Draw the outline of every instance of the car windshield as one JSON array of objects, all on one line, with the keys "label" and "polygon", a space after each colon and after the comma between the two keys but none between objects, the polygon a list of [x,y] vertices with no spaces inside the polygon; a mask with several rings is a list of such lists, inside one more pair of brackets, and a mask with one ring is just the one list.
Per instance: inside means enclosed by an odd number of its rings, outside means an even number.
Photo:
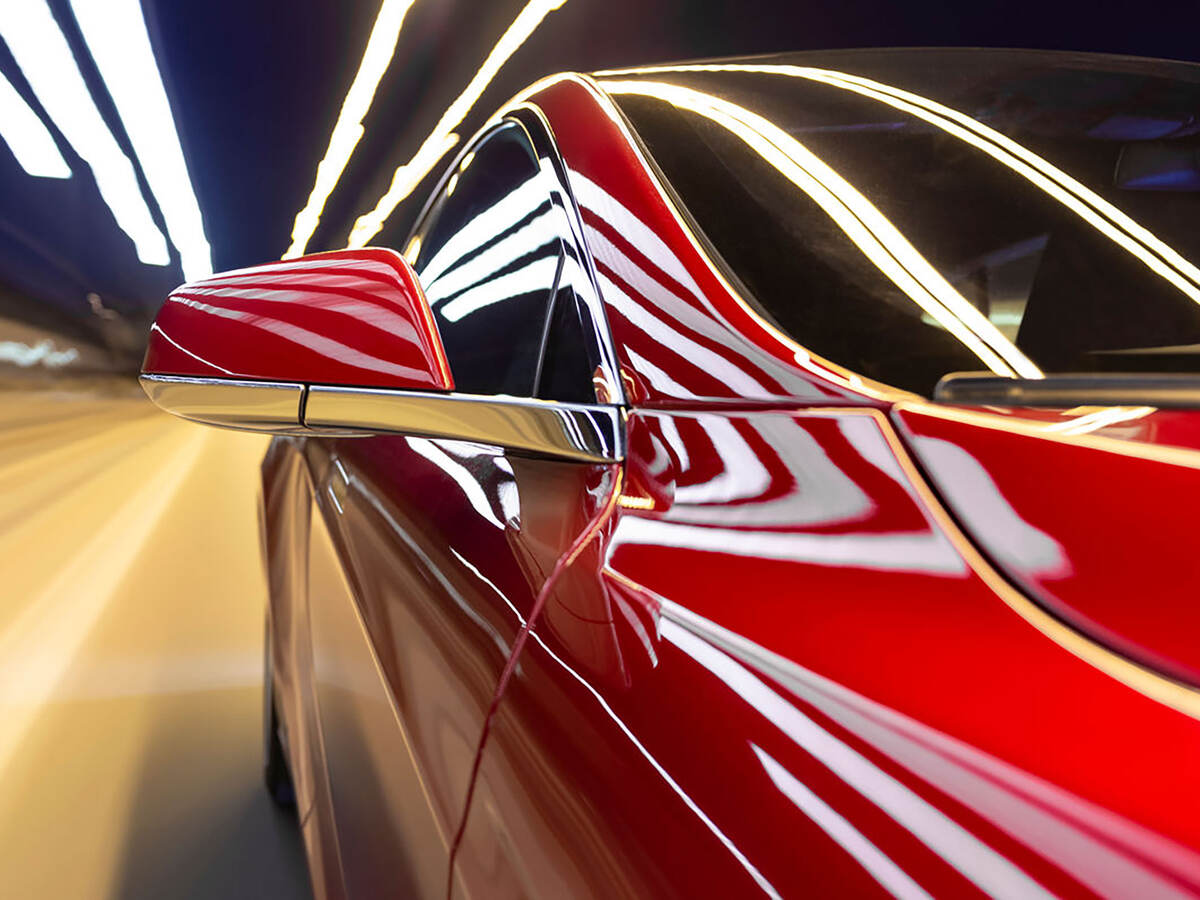
[{"label": "car windshield", "polygon": [[1200,140],[1200,65],[1036,52],[925,50],[805,54],[600,74],[599,81],[614,98],[727,274],[764,316],[815,355],[877,381],[928,395],[942,375],[967,370],[1038,379],[1043,373],[1200,371]]}]

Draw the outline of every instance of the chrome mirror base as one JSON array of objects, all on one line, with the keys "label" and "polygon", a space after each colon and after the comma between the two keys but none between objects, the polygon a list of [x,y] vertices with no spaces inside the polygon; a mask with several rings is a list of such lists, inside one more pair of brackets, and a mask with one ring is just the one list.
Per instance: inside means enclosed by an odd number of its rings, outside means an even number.
[{"label": "chrome mirror base", "polygon": [[427,392],[147,375],[139,380],[150,399],[166,411],[191,420],[224,427],[281,434],[355,436],[390,433],[483,443],[536,454],[590,462],[620,462],[625,456],[623,411],[619,406],[568,404],[503,396]]},{"label": "chrome mirror base", "polygon": [[429,437],[472,441],[535,453],[593,462],[614,462],[624,458],[620,409],[613,406],[565,404],[503,396],[416,392],[337,387],[311,386],[304,410],[304,424],[311,429],[334,428],[373,432],[393,432]]},{"label": "chrome mirror base", "polygon": [[233,429],[279,433],[299,433],[305,431],[301,426],[301,414],[305,388],[304,384],[170,376],[142,375],[138,380],[149,399],[161,408],[177,416],[194,421]]}]

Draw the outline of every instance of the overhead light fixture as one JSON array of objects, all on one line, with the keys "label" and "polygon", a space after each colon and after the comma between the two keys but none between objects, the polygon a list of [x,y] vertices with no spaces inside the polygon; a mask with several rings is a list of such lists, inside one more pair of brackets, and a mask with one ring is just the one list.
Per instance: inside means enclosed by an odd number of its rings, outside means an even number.
[{"label": "overhead light fixture", "polygon": [[168,265],[170,257],[166,240],[154,221],[140,189],[132,163],[120,148],[95,105],[68,45],[44,0],[21,0],[17,2],[0,2],[0,33],[38,100],[79,156],[87,162],[93,173],[101,196],[112,212],[118,225],[133,241],[139,259],[146,264]]},{"label": "overhead light fixture", "polygon": [[8,80],[0,73],[0,134],[23,169],[31,176],[53,178],[69,178],[72,174],[70,168],[62,156],[51,134],[34,111],[28,106]]},{"label": "overhead light fixture", "polygon": [[180,253],[183,274],[189,282],[213,274],[211,249],[205,235],[201,213],[188,172],[173,117],[138,0],[71,0],[71,7],[87,45],[113,101],[165,221],[169,236]]},{"label": "overhead light fixture", "polygon": [[548,14],[564,5],[567,0],[530,0],[503,34],[463,91],[448,108],[412,158],[396,169],[390,187],[372,210],[359,217],[352,228],[348,242],[349,247],[364,247],[381,229],[398,204],[405,199],[446,153],[460,141],[455,129],[460,125],[501,68],[518,48],[523,45]]},{"label": "overhead light fixture", "polygon": [[317,227],[326,202],[337,184],[353,152],[364,132],[362,121],[370,107],[379,84],[391,61],[405,17],[415,0],[383,0],[357,73],[345,98],[324,157],[318,166],[315,183],[305,206],[296,216],[292,233],[292,242],[282,258],[293,258],[303,254]]}]

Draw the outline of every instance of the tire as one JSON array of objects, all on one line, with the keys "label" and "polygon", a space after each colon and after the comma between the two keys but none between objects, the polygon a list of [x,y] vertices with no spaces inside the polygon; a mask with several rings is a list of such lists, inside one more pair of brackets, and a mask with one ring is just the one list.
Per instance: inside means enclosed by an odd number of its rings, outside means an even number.
[{"label": "tire", "polygon": [[269,620],[265,629],[264,650],[263,713],[263,774],[265,786],[273,802],[280,808],[291,809],[295,807],[295,793],[282,742],[280,738],[280,727],[274,697],[274,684],[271,660],[271,631]]}]

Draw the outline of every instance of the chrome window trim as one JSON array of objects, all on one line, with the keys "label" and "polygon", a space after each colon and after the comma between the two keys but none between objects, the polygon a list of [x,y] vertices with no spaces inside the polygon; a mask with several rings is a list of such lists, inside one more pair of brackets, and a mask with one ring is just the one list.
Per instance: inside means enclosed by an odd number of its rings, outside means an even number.
[{"label": "chrome window trim", "polygon": [[140,375],[139,383],[150,400],[164,410],[182,418],[206,424],[241,430],[281,433],[305,433],[300,423],[305,387],[299,383],[151,375]]},{"label": "chrome window trim", "polygon": [[574,292],[589,312],[596,331],[595,350],[599,357],[590,361],[594,367],[600,367],[612,394],[611,402],[620,405],[628,405],[615,347],[601,295],[596,267],[587,244],[582,215],[570,184],[568,170],[558,151],[550,123],[540,108],[530,102],[521,102],[504,111],[504,121],[516,121],[522,126],[533,147],[543,171],[549,170],[553,204],[562,210],[570,234],[562,236],[572,244],[567,252],[574,255],[583,271],[586,283]]},{"label": "chrome window trim", "polygon": [[572,404],[504,396],[446,393],[175,376],[143,375],[139,380],[148,397],[163,410],[189,420],[234,429],[306,436],[362,437],[388,433],[489,444],[521,452],[587,462],[620,463],[625,457],[625,414],[622,408],[610,405]]},{"label": "chrome window trim", "polygon": [[425,392],[346,387],[310,386],[302,420],[315,433],[328,428],[373,433],[390,432],[430,438],[472,441],[537,454],[589,462],[621,462],[625,455],[623,410],[616,406],[571,404],[504,396]]}]

